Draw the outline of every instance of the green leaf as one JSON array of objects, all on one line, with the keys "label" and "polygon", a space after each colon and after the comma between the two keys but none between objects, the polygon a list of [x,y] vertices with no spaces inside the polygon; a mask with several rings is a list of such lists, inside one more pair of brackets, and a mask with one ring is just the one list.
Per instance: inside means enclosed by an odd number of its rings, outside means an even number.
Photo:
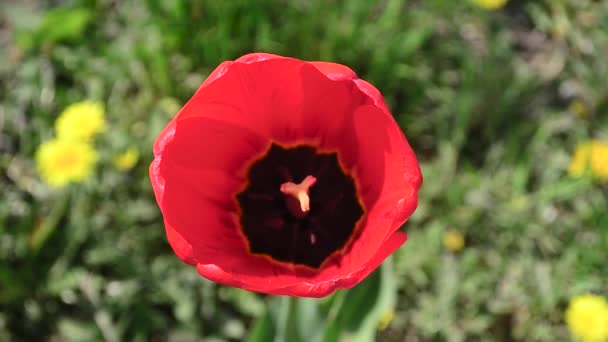
[{"label": "green leaf", "polygon": [[357,329],[364,321],[369,309],[373,308],[375,303],[377,300],[380,289],[380,270],[378,270],[373,273],[364,281],[354,288],[348,291],[344,304],[341,309],[339,319],[347,331],[356,331]]},{"label": "green leaf", "polygon": [[275,329],[273,319],[272,321],[272,316],[268,310],[263,316],[256,320],[250,333],[246,340],[248,342],[263,342],[270,341],[274,340],[275,333]]},{"label": "green leaf", "polygon": [[302,341],[312,342],[315,341],[321,341],[323,337],[323,332],[325,328],[325,320],[320,309],[320,299],[300,298],[295,301],[297,317],[297,329],[298,335]]},{"label": "green leaf", "polygon": [[23,277],[22,273],[12,269],[9,264],[0,264],[0,303],[2,303],[17,300],[22,296],[28,292],[28,286],[24,280],[22,279]]},{"label": "green leaf", "polygon": [[92,341],[99,340],[99,336],[96,332],[96,328],[93,323],[70,319],[63,319],[58,322],[58,330],[60,335],[73,341]]},{"label": "green leaf", "polygon": [[84,269],[75,267],[64,273],[60,275],[55,274],[51,272],[51,276],[47,280],[46,290],[51,294],[55,295],[59,295],[63,292],[67,290],[72,290],[76,289],[81,284],[82,278],[86,275],[86,271]]},{"label": "green leaf", "polygon": [[55,43],[82,39],[86,28],[93,18],[91,11],[83,8],[74,8],[76,9],[58,7],[47,11],[38,24],[34,27],[25,27],[19,30],[16,35],[18,45],[23,49],[39,48],[41,46],[48,43]]},{"label": "green leaf", "polygon": [[248,341],[260,341],[291,342],[304,341],[309,342],[322,341],[324,336],[326,316],[322,311],[320,306],[323,302],[318,299],[283,297],[276,297],[268,304],[268,311],[261,317],[255,323],[251,333],[248,337]]},{"label": "green leaf", "polygon": [[382,266],[356,287],[347,292],[344,302],[340,308],[336,321],[326,328],[326,332],[325,341],[336,341],[335,335],[337,330],[341,330],[340,338],[348,337],[348,341],[374,341],[377,328],[379,322],[387,312],[393,311],[396,303],[396,296],[397,286],[393,271],[393,265],[390,257]]},{"label": "green leaf", "polygon": [[69,199],[69,194],[66,192],[60,195],[60,196],[54,204],[48,216],[44,219],[41,222],[30,234],[29,239],[29,244],[34,255],[37,254],[47,240],[55,231],[57,226],[67,210]]},{"label": "green leaf", "polygon": [[83,34],[87,24],[90,22],[92,15],[90,11],[82,8],[77,9],[59,8],[49,10],[42,21],[42,23],[38,30],[39,38],[40,36],[42,42],[57,42],[67,40],[80,38]]},{"label": "green leaf", "polygon": [[393,311],[396,305],[397,295],[397,288],[396,279],[394,273],[394,267],[391,258],[388,258],[383,264],[377,272],[380,272],[379,279],[379,291],[377,295],[375,305],[367,313],[362,324],[357,332],[357,341],[373,341],[377,330],[378,324],[383,317],[389,312]]},{"label": "green leaf", "polygon": [[275,342],[285,342],[290,341],[297,342],[301,340],[297,330],[297,323],[298,319],[297,314],[297,305],[296,298],[288,297],[281,297],[274,306],[275,310],[272,312],[275,314],[274,319],[276,323],[276,331]]}]

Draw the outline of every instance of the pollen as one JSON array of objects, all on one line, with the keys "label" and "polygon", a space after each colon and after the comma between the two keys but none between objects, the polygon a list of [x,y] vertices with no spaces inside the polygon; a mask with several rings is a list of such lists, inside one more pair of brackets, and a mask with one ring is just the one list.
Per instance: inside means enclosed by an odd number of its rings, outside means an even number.
[{"label": "pollen", "polygon": [[293,215],[297,217],[304,217],[310,210],[310,198],[308,193],[310,188],[316,183],[317,179],[313,176],[308,175],[302,182],[298,184],[291,182],[286,182],[281,185],[280,190],[283,194],[287,195],[286,198],[288,208]]}]

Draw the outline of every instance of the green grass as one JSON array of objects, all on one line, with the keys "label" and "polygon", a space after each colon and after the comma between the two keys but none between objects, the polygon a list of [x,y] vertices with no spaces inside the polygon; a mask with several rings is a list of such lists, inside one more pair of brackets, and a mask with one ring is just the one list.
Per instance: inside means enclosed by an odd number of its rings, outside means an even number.
[{"label": "green grass", "polygon": [[[484,11],[465,1],[429,0],[338,1],[334,0],[129,1],[73,0],[52,8],[53,1],[29,1],[30,7],[13,2],[0,5],[0,127],[0,340],[25,340],[63,336],[73,340],[129,340],[140,341],[203,337],[234,341],[242,339],[274,299],[216,285],[199,277],[193,269],[182,264],[169,249],[147,175],[152,143],[161,129],[220,62],[257,50],[310,60],[326,60],[346,64],[381,90],[419,158],[425,179],[419,209],[405,227],[411,237],[394,259],[398,296],[395,318],[387,329],[378,333],[379,340],[462,341],[560,341],[570,339],[562,317],[570,297],[588,291],[608,295],[608,185],[569,177],[566,169],[577,142],[608,137],[608,2],[585,0],[512,1],[500,11]],[[54,119],[68,104],[88,99],[103,101],[110,129],[96,141],[101,160],[93,179],[62,192],[50,191],[37,175],[33,157],[39,143],[52,138]],[[133,145],[142,152],[138,165],[128,173],[117,172],[109,163],[115,153]],[[451,253],[442,246],[442,234],[448,229],[460,230],[467,240],[463,252]],[[573,101],[583,101],[586,115],[578,117],[570,106]]]}]

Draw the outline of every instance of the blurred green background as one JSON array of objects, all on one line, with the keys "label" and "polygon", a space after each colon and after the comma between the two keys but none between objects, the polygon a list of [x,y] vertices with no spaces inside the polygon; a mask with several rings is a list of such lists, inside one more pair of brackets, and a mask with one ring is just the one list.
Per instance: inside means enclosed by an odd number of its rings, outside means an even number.
[{"label": "blurred green background", "polygon": [[[512,1],[493,10],[470,1],[434,0],[216,0],[124,0],[8,1],[0,2],[0,341],[198,341],[270,340],[268,333],[290,341],[309,341],[311,331],[334,329],[324,340],[357,340],[363,325],[380,341],[567,341],[571,338],[563,318],[570,298],[586,291],[608,296],[608,188],[601,178],[569,176],[568,168],[577,145],[593,140],[608,141],[608,1],[583,0]],[[195,270],[179,262],[169,247],[147,175],[153,141],[162,128],[219,63],[257,50],[310,60],[325,60],[346,64],[381,90],[419,158],[425,179],[418,210],[405,226],[410,239],[384,267],[354,290],[319,301],[274,298],[216,285],[198,276]],[[35,154],[40,144],[54,137],[54,121],[69,104],[93,99],[104,104],[107,129],[94,140],[99,159],[89,180],[57,190],[45,185],[36,169]],[[134,168],[117,169],[112,160],[128,147],[140,152]],[[373,310],[372,325],[362,323]],[[289,317],[288,322],[277,322],[277,317]],[[608,162],[608,154],[597,157]]]}]

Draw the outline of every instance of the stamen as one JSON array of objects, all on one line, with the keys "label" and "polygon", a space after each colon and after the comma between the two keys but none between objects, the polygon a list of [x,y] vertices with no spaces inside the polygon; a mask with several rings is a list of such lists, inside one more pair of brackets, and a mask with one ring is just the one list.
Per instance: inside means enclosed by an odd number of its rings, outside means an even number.
[{"label": "stamen", "polygon": [[316,243],[316,237],[314,233],[310,233],[309,237],[311,245],[315,245]]},{"label": "stamen", "polygon": [[301,218],[305,217],[310,210],[310,198],[308,194],[309,189],[315,184],[317,179],[313,176],[308,175],[301,183],[297,184],[290,182],[283,183],[280,188],[281,192],[286,195],[286,201],[289,211],[296,217]]}]

